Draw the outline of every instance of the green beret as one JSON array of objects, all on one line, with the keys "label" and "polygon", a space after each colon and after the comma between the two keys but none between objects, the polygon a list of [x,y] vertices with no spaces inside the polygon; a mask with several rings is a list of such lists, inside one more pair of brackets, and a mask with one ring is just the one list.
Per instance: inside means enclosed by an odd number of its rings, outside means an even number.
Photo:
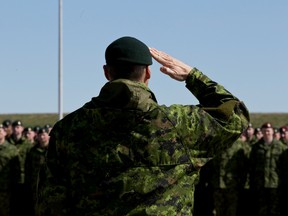
[{"label": "green beret", "polygon": [[127,37],[122,37],[116,40],[110,44],[107,48],[105,52],[105,56],[106,62],[109,65],[114,65],[125,64],[129,63],[143,65],[151,65],[152,63],[152,57],[148,48],[147,45],[135,38],[126,36]]},{"label": "green beret", "polygon": [[30,132],[34,130],[30,127],[25,127],[23,131],[26,132]]},{"label": "green beret", "polygon": [[41,128],[40,128],[38,132],[38,134],[45,133],[49,133],[49,128],[45,127]]},{"label": "green beret", "polygon": [[38,133],[41,128],[41,127],[37,125],[38,126],[36,126],[33,128],[34,132]]},{"label": "green beret", "polygon": [[9,119],[5,120],[2,122],[2,124],[5,128],[9,127],[12,123],[11,120],[7,120]]},{"label": "green beret", "polygon": [[12,123],[12,127],[21,126],[23,126],[22,122],[19,120],[17,120]]}]

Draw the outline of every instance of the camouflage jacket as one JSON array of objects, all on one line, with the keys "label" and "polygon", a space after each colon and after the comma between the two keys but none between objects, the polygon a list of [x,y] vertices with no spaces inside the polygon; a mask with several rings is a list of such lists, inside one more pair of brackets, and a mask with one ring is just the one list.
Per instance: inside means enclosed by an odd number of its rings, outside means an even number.
[{"label": "camouflage jacket", "polygon": [[141,83],[120,79],[107,83],[101,90],[99,96],[94,98],[81,108],[68,115],[54,126],[50,134],[50,140],[47,157],[47,163],[49,170],[49,176],[40,178],[38,208],[38,215],[124,215],[192,215],[194,186],[200,167],[217,152],[230,146],[240,135],[247,126],[249,121],[249,113],[245,106],[222,86],[212,81],[195,67],[189,75],[186,81],[186,86],[195,96],[199,101],[201,105],[173,105],[168,107],[158,105],[154,95],[147,86]]},{"label": "camouflage jacket", "polygon": [[281,138],[280,141],[287,146],[288,146],[288,140],[287,140],[283,138]]},{"label": "camouflage jacket", "polygon": [[25,162],[25,184],[27,187],[29,195],[29,197],[33,199],[33,202],[35,202],[36,198],[37,186],[38,176],[40,169],[43,164],[45,164],[46,158],[47,148],[40,147],[39,144],[36,143],[31,149],[28,153]]},{"label": "camouflage jacket", "polygon": [[16,142],[15,141],[13,138],[13,136],[12,135],[8,141],[11,144],[17,147],[19,154],[20,159],[21,177],[19,181],[19,184],[24,184],[25,178],[25,163],[26,157],[28,153],[33,146],[33,144],[29,142],[26,138],[22,137]]},{"label": "camouflage jacket", "polygon": [[257,142],[258,141],[256,137],[257,136],[253,136],[253,138],[249,140],[244,141],[247,143],[251,146]]},{"label": "camouflage jacket", "polygon": [[244,188],[247,181],[249,168],[248,161],[249,163],[249,156],[251,148],[248,143],[240,140],[236,140],[231,147],[216,155],[213,159],[213,169],[211,169],[212,175],[212,184],[214,188],[221,188],[223,189],[228,188],[232,188],[239,189]]},{"label": "camouflage jacket", "polygon": [[278,188],[279,183],[278,168],[279,159],[281,155],[287,148],[283,143],[275,139],[273,141],[271,144],[265,144],[264,140],[263,138],[253,145],[251,150],[250,157],[250,161],[249,165],[250,169],[249,171],[250,181],[249,185],[252,190],[256,190],[266,188]]},{"label": "camouflage jacket", "polygon": [[15,184],[19,181],[20,177],[20,167],[19,156],[17,148],[6,141],[4,143],[0,145],[0,192],[5,192],[10,193],[15,186]]}]

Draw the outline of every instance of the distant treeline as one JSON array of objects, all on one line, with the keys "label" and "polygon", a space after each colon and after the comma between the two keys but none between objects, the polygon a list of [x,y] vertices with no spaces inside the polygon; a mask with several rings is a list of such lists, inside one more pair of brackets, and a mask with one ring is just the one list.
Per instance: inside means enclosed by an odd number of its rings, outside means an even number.
[{"label": "distant treeline", "polygon": [[[43,113],[37,114],[0,114],[0,122],[1,124],[4,120],[9,119],[13,121],[16,120],[20,120],[23,122],[24,126],[32,126],[30,127],[38,126],[42,126],[46,124],[54,125],[59,119],[59,115],[56,113]],[[251,116],[251,123],[252,123],[254,127],[260,127],[263,123],[268,122],[269,122],[275,127],[280,127],[284,125],[288,125],[288,112],[286,113],[251,113],[250,118]],[[64,116],[68,114],[64,114],[63,116]]]}]

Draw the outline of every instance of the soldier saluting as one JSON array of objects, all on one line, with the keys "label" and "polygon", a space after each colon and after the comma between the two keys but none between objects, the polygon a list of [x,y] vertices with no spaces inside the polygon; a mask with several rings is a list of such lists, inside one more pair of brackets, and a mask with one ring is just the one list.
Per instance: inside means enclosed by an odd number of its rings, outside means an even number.
[{"label": "soldier saluting", "polygon": [[[157,49],[147,47],[144,43],[133,37],[122,37],[111,43],[107,48],[105,53],[106,63],[103,67],[105,76],[108,81],[101,90],[99,95],[55,124],[50,134],[50,140],[47,156],[48,176],[42,178],[43,184],[39,184],[40,195],[38,209],[40,215],[171,215],[192,215],[194,186],[197,179],[200,167],[204,164],[218,152],[230,146],[240,135],[248,125],[249,119],[248,111],[241,101],[223,87],[209,78],[196,68],[190,66]],[[178,81],[184,81],[188,90],[199,100],[200,105],[177,105],[167,106],[158,104],[155,96],[148,86],[151,75],[152,56],[161,66],[160,71]]]}]

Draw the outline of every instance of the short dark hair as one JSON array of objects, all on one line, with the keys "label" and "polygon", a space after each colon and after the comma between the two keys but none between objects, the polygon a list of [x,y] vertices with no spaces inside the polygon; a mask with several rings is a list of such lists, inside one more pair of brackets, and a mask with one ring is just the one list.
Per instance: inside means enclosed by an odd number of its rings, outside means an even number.
[{"label": "short dark hair", "polygon": [[108,69],[111,76],[112,80],[119,79],[127,79],[135,81],[139,81],[143,74],[147,66],[145,65],[126,64],[123,64],[119,65],[106,65],[107,69]]}]

